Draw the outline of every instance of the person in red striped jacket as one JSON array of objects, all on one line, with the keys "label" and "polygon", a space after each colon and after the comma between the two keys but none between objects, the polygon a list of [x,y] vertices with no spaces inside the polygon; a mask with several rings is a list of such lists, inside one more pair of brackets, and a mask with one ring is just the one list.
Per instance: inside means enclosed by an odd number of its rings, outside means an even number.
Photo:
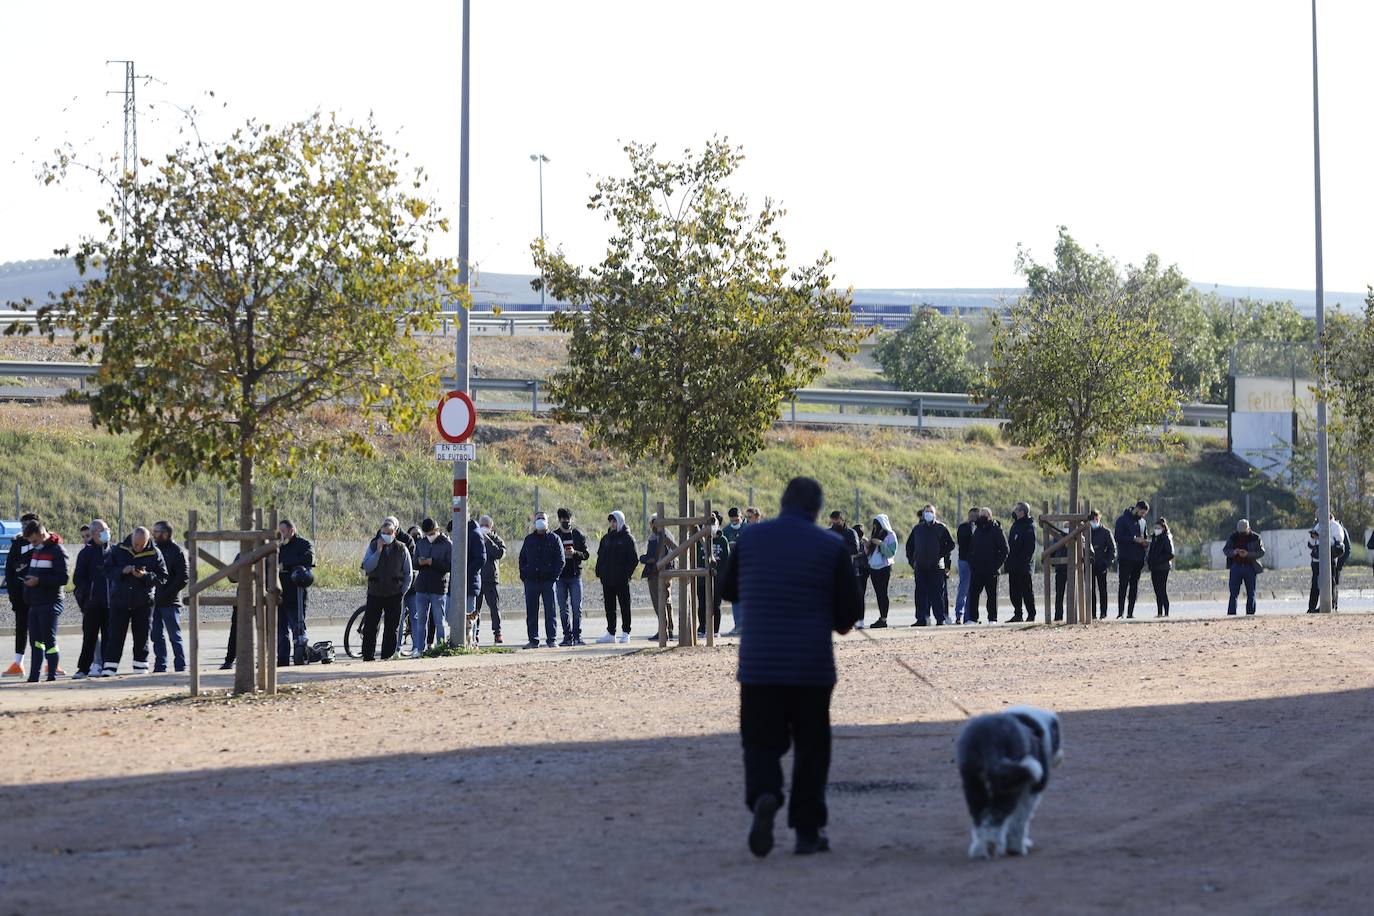
[{"label": "person in red striped jacket", "polygon": [[54,681],[61,672],[57,639],[58,621],[63,609],[63,588],[69,580],[68,558],[59,535],[48,532],[42,520],[31,520],[24,525],[23,534],[31,546],[24,581],[24,598],[29,614],[29,635],[32,652],[28,683],[38,682],[45,658],[47,666],[47,681]]}]

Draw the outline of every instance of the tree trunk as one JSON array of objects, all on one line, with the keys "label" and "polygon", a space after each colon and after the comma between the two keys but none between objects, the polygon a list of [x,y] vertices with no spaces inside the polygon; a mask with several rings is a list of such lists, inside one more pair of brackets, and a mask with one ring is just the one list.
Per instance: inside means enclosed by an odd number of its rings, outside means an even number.
[{"label": "tree trunk", "polygon": [[1080,466],[1078,460],[1076,459],[1071,463],[1070,474],[1068,504],[1068,513],[1079,513],[1078,497],[1080,478]]},{"label": "tree trunk", "polygon": [[[236,602],[237,608],[234,693],[239,694],[251,694],[255,687],[255,655],[254,648],[255,616],[253,606],[253,576],[250,570],[242,570],[238,577]],[[240,442],[239,479],[239,530],[250,531],[254,527],[253,506],[253,461],[246,438]],[[239,542],[239,556],[246,556],[256,548],[251,539]]]},{"label": "tree trunk", "polygon": [[[689,605],[690,581],[686,578],[679,578],[679,623],[678,640],[680,646],[691,646],[696,632],[693,626],[693,610]],[[678,518],[686,518],[688,513],[688,477],[685,462],[680,462],[678,469],[678,489],[679,493]],[[685,526],[678,526],[678,545],[685,543],[689,529]],[[690,565],[693,552],[689,551],[683,555],[681,566],[685,567]]]}]

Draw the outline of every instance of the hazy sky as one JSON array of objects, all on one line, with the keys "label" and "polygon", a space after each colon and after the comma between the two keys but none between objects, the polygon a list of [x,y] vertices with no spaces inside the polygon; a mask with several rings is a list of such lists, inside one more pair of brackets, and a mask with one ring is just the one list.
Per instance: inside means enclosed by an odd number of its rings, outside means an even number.
[{"label": "hazy sky", "polygon": [[[538,233],[537,175],[529,153],[545,152],[545,231],[579,260],[599,257],[606,227],[584,207],[593,176],[623,170],[622,140],[656,141],[671,153],[718,133],[744,145],[748,159],[737,181],[754,198],[772,195],[789,208],[785,232],[796,258],[832,251],[840,284],[919,287],[1016,285],[1013,263],[1018,242],[1047,257],[1058,225],[1127,262],[1153,251],[1197,281],[1307,289],[1313,282],[1310,36],[1304,0],[1196,0],[859,2],[473,0],[472,256],[480,270],[530,272],[528,244]],[[164,101],[227,104],[203,125],[214,136],[249,115],[274,122],[322,109],[361,119],[370,112],[433,177],[432,191],[457,215],[460,2],[126,2],[6,3],[0,162],[0,261],[42,257],[87,229],[103,195],[89,182],[43,189],[32,179],[36,163],[64,139],[99,155],[116,153],[120,144],[120,71],[105,58],[129,58],[163,82],[141,86],[140,150],[147,157],[168,149],[175,117]],[[1321,0],[1326,279],[1330,289],[1361,290],[1374,280],[1374,126],[1368,49],[1374,41],[1374,2]],[[456,253],[456,235],[439,242]]]}]

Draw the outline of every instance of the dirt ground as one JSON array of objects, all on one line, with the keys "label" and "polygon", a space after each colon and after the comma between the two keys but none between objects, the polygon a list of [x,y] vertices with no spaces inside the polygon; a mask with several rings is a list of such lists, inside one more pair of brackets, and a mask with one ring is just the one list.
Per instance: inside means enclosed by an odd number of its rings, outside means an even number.
[{"label": "dirt ground", "polygon": [[[53,691],[53,705],[41,712],[0,712],[0,913],[352,912],[773,912],[1365,913],[1374,884],[1374,795],[1367,790],[1374,743],[1374,616],[1176,621],[1156,626],[950,630],[928,639],[909,631],[839,638],[829,856],[797,858],[784,845],[761,862],[745,850],[733,646],[540,661],[526,656],[427,661],[376,677],[357,667],[275,699],[174,699],[113,707],[78,691]],[[907,659],[976,713],[1028,701],[1060,711],[1067,754],[1033,828],[1037,847],[1029,858],[986,863],[966,860],[968,827],[952,759],[960,714],[898,667],[893,656]]]}]

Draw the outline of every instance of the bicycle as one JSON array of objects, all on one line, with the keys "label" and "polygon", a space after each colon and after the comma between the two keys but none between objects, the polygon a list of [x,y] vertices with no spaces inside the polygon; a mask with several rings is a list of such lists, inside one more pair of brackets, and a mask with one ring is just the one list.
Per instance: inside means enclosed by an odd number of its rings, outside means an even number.
[{"label": "bicycle", "polygon": [[[347,623],[344,636],[344,647],[346,655],[350,658],[362,658],[362,621],[367,605],[363,605],[355,610]],[[412,643],[412,639],[409,615],[403,610],[401,624],[401,637],[397,645],[396,654],[400,657],[409,656]],[[378,640],[381,638],[380,628],[385,625],[379,622]]]}]

